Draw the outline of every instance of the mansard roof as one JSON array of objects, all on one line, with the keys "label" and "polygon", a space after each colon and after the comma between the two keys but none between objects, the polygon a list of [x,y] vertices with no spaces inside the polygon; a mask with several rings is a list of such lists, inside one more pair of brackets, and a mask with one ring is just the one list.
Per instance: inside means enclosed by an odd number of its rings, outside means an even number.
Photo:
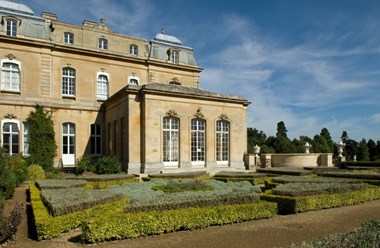
[{"label": "mansard roof", "polygon": [[17,3],[13,1],[7,0],[1,0],[0,3],[0,9],[3,10],[15,13],[26,15],[34,15],[34,12],[27,6],[26,5]]}]

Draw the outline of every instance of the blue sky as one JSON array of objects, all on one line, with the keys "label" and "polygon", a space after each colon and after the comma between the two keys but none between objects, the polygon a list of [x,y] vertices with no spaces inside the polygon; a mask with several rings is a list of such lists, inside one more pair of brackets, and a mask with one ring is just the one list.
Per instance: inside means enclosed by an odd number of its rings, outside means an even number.
[{"label": "blue sky", "polygon": [[150,40],[164,27],[166,33],[177,37],[186,45],[194,48],[197,62],[204,70],[201,74],[201,88],[222,93],[241,95],[253,103],[248,108],[248,126],[262,130],[268,135],[275,135],[278,122],[285,121],[289,138],[297,138],[301,135],[312,137],[320,132],[323,127],[328,128],[334,141],[338,141],[343,131],[347,131],[349,137],[358,141],[362,138],[380,140],[380,0],[238,0],[232,1],[210,0],[69,0],[62,1],[30,0],[19,0],[16,2],[26,4],[38,15],[43,11],[57,14],[59,21],[80,25],[84,19],[99,22],[100,18],[104,18],[113,31]]}]

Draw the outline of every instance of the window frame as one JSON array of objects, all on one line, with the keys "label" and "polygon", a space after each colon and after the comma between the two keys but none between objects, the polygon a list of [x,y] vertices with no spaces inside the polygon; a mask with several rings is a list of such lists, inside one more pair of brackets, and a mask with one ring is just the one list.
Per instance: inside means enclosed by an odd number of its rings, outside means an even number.
[{"label": "window frame", "polygon": [[70,32],[64,32],[64,36],[63,40],[65,44],[73,45],[74,43],[74,34]]},{"label": "window frame", "polygon": [[22,152],[24,156],[30,156],[30,137],[29,133],[30,127],[30,123],[27,121],[23,121],[22,124],[22,146],[23,150]]},{"label": "window frame", "polygon": [[179,62],[179,50],[173,49],[171,51],[171,60],[173,64],[177,64],[178,66]]},{"label": "window frame", "polygon": [[[102,128],[100,124],[95,123],[90,125],[90,151],[91,155],[96,156],[101,156],[102,152]],[[94,132],[92,131],[94,130]],[[94,129],[93,128],[94,126]]]},{"label": "window frame", "polygon": [[[62,130],[61,134],[62,140],[62,154],[65,155],[69,155],[73,154],[75,157],[76,145],[76,124],[72,122],[63,122],[62,125]],[[67,125],[67,133],[64,132],[65,128],[64,125]],[[71,125],[73,128],[73,132],[74,130],[73,134],[70,129]],[[65,154],[65,146],[67,146],[67,151]],[[67,137],[67,142],[65,142],[65,137]],[[73,137],[73,140],[70,140],[70,137]]]},{"label": "window frame", "polygon": [[[5,150],[5,154],[12,155],[21,153],[20,152],[20,134],[21,136],[20,127],[20,121],[11,119],[6,119],[1,121],[1,145]],[[10,132],[5,132],[4,129],[4,125],[9,123],[11,124],[15,124],[17,127],[18,132],[17,133],[12,130],[8,131]],[[17,152],[13,152],[13,136],[16,135],[17,135]],[[9,139],[9,141],[7,145],[9,147],[7,151],[6,146],[4,142],[6,139],[4,135],[9,135],[8,141]]]},{"label": "window frame", "polygon": [[[207,124],[206,120],[205,120],[201,118],[193,118],[190,122],[191,141],[190,144],[190,160],[193,166],[202,166],[205,164],[206,158],[206,136]],[[196,151],[193,149],[196,148]]]},{"label": "window frame", "polygon": [[[217,121],[216,122],[216,127],[215,131],[216,135],[215,137],[216,139],[215,154],[216,162],[218,166],[226,166],[229,164],[230,156],[230,128],[231,124],[229,121],[223,120],[219,120]],[[226,127],[227,131],[223,129]],[[221,124],[220,126],[218,125]]]},{"label": "window frame", "polygon": [[106,38],[102,37],[103,38],[99,38],[98,41],[98,48],[102,50],[108,50],[108,40]]},{"label": "window frame", "polygon": [[20,22],[16,19],[10,18],[6,18],[5,21],[5,32],[7,36],[13,37],[17,37],[18,27],[18,23]]},{"label": "window frame", "polygon": [[138,56],[138,46],[135,44],[131,44],[130,47],[130,55],[137,56]]},{"label": "window frame", "polygon": [[[165,167],[178,167],[180,159],[180,120],[178,117],[170,116],[166,116],[163,118],[162,135],[163,135],[162,142],[162,149],[163,155],[162,160]],[[168,121],[168,128],[165,128],[166,124],[166,121]]]},{"label": "window frame", "polygon": [[[75,98],[76,92],[76,71],[74,68],[70,67],[63,67],[61,77],[62,75],[62,82],[61,80],[62,86],[62,96],[64,97]],[[73,72],[73,74],[67,73],[67,75],[65,75],[65,71],[72,72]]]},{"label": "window frame", "polygon": [[[7,59],[2,59],[4,60],[1,60],[1,87],[0,86],[1,91],[5,91],[9,92],[20,93],[21,91],[21,64],[19,61]],[[4,64],[6,64],[17,65],[18,69],[10,68],[4,68]],[[6,72],[10,73],[9,74],[9,81],[5,84],[4,81]],[[17,81],[16,79],[14,83],[14,75],[17,75]],[[9,84],[9,88],[5,88],[4,85],[7,85]],[[14,89],[14,86],[16,86],[16,89]]]},{"label": "window frame", "polygon": [[[99,100],[107,100],[109,96],[109,79],[110,77],[108,73],[102,72],[98,72],[96,76],[97,83],[96,92],[98,101]],[[98,79],[101,77],[105,77],[106,79],[107,80],[102,80]],[[101,86],[100,88],[98,87]],[[98,90],[101,89],[100,91]]]},{"label": "window frame", "polygon": [[[128,79],[128,85],[139,85],[140,83],[139,78],[136,76],[129,76]],[[138,83],[135,84],[130,82],[135,81]]]}]

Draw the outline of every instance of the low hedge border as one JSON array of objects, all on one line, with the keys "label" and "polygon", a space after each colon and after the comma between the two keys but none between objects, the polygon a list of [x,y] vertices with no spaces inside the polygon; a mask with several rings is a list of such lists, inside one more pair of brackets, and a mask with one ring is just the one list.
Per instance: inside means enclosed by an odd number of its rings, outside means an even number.
[{"label": "low hedge border", "polygon": [[272,190],[268,190],[268,191],[260,195],[260,199],[277,203],[278,205],[279,214],[292,214],[302,212],[313,211],[328,208],[338,207],[357,204],[373,200],[380,199],[380,188],[374,186],[366,189],[348,192],[337,194],[323,194],[311,196],[297,197],[281,196],[272,194]]},{"label": "low hedge border", "polygon": [[53,238],[63,233],[79,227],[81,223],[81,221],[92,217],[96,217],[100,218],[108,215],[122,213],[125,206],[130,203],[130,199],[126,198],[110,203],[105,204],[92,208],[83,211],[79,211],[56,217],[52,217],[49,213],[47,209],[42,202],[39,189],[33,184],[35,183],[30,183],[29,186],[30,197],[36,231],[38,240],[49,239]]},{"label": "low hedge border", "polygon": [[111,181],[126,180],[135,178],[135,176],[134,175],[126,174],[104,174],[100,175],[93,175],[77,176],[73,176],[67,177],[67,179],[80,180],[84,180],[92,182],[100,182]]},{"label": "low hedge border", "polygon": [[343,172],[322,172],[317,174],[319,175],[317,176],[332,177],[346,178],[361,179],[380,180],[380,173],[361,173]]},{"label": "low hedge border", "polygon": [[358,166],[367,167],[379,167],[380,169],[380,161],[345,161],[341,163],[341,167],[355,166],[360,167]]},{"label": "low hedge border", "polygon": [[257,172],[261,173],[272,174],[291,175],[296,175],[301,176],[310,175],[314,173],[314,171],[312,170],[303,170],[302,168],[298,168],[288,167],[290,168],[284,167],[276,167],[272,168],[256,168]]},{"label": "low hedge border", "polygon": [[44,180],[38,180],[36,181],[36,185],[40,190],[45,189],[59,189],[78,188],[83,187],[86,185],[87,181],[83,180],[63,179],[46,179]]},{"label": "low hedge border", "polygon": [[188,179],[201,180],[206,180],[210,178],[210,175],[206,172],[208,171],[194,171],[196,172],[192,172],[172,173],[162,173],[152,174],[148,174],[148,177],[142,178],[144,181],[148,181],[152,179],[164,179],[179,180],[179,181]]},{"label": "low hedge border", "polygon": [[120,180],[99,181],[90,181],[86,183],[85,189],[105,189],[112,186],[119,186],[126,183],[139,182],[139,179],[134,177],[132,178]]},{"label": "low hedge border", "polygon": [[250,177],[252,178],[246,177],[241,178],[235,177],[230,178],[224,177],[215,176],[211,179],[213,179],[224,182],[232,182],[247,181],[253,185],[262,185],[266,182],[265,181],[266,178],[262,177],[263,178]]},{"label": "low hedge border", "polygon": [[92,243],[110,240],[119,239],[134,238],[144,236],[159,234],[181,230],[188,230],[198,228],[202,228],[213,225],[220,225],[257,219],[269,218],[274,216],[277,212],[277,203],[261,201],[259,203],[235,205],[227,205],[214,207],[196,208],[188,208],[164,211],[155,211],[139,213],[127,213],[114,215],[108,218],[97,218],[87,219],[82,222],[82,240]]}]

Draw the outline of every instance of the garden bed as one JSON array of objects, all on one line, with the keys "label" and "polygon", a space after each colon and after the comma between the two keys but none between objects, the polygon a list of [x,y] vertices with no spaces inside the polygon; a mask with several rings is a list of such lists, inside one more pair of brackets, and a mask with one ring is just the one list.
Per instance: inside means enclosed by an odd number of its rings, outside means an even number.
[{"label": "garden bed", "polygon": [[264,184],[264,180],[267,176],[268,175],[264,173],[248,172],[220,172],[216,174],[211,178],[213,179],[225,182],[229,182],[246,181],[250,182],[253,185],[260,185]]},{"label": "garden bed", "polygon": [[307,196],[302,196],[296,197],[276,195],[270,190],[266,191],[265,193],[260,195],[260,199],[268,201],[276,202],[278,205],[279,214],[292,214],[302,212],[318,210],[326,208],[339,207],[361,203],[373,200],[380,199],[380,188],[375,186],[371,186],[365,189],[341,193],[331,194],[322,194]]},{"label": "garden bed", "polygon": [[106,218],[92,218],[82,222],[82,237],[84,241],[92,243],[110,240],[132,238],[165,233],[183,230],[189,230],[197,228],[202,228],[213,225],[220,225],[258,219],[269,218],[275,215],[277,211],[277,204],[263,201],[257,203],[236,205],[228,205],[211,207],[197,208],[187,208],[164,211],[153,211],[141,213],[125,213]]},{"label": "garden bed", "polygon": [[292,175],[304,176],[305,175],[310,175],[314,173],[312,170],[304,170],[299,168],[285,167],[274,167],[270,168],[257,168],[256,171],[261,173],[272,174]]}]

